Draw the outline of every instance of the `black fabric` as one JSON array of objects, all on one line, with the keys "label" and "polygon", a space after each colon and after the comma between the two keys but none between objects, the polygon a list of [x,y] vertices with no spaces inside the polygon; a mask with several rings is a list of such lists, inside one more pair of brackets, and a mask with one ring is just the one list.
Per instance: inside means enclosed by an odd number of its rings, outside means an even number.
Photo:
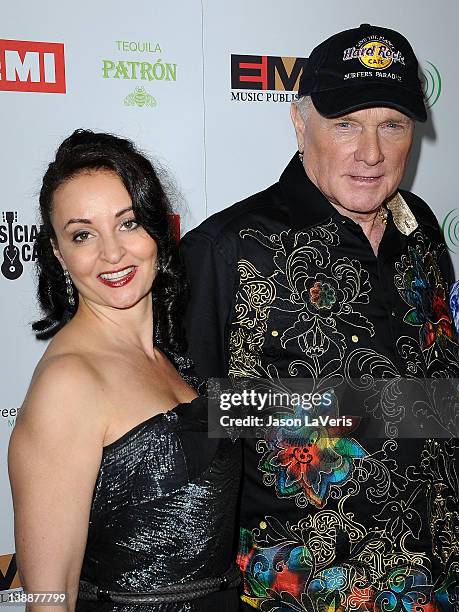
[{"label": "black fabric", "polygon": [[[135,427],[115,442],[105,447],[92,503],[87,545],[80,579],[106,590],[130,592],[147,592],[172,585],[219,576],[225,573],[234,560],[234,525],[240,473],[240,445],[227,439],[209,439],[207,432],[207,399],[200,397],[188,404],[182,404],[167,413],[156,415]],[[144,611],[166,612],[214,610],[216,605],[229,612],[238,608],[236,588],[187,602],[137,606],[79,601],[76,610],[118,610],[127,612],[132,609]]]},{"label": "black fabric", "polygon": [[[306,176],[297,156],[293,157],[277,184],[207,219],[182,239],[182,250],[189,277],[192,298],[186,321],[190,353],[199,374],[208,377],[241,377],[271,379],[274,385],[279,378],[304,377],[320,381],[335,375],[373,385],[376,379],[388,379],[388,392],[398,379],[459,379],[459,346],[448,305],[448,293],[454,279],[450,259],[434,215],[423,201],[407,191],[400,192],[419,225],[408,237],[398,230],[390,213],[377,258],[358,224],[340,215]],[[459,483],[456,470],[458,454],[457,440],[403,439],[403,417],[374,405],[370,414],[387,434],[387,439],[315,430],[302,444],[312,449],[307,462],[302,463],[299,436],[285,434],[244,441],[244,476],[241,502],[239,563],[245,575],[244,602],[263,611],[353,609],[350,601],[362,601],[359,610],[384,610],[389,600],[401,608],[411,595],[440,610],[453,610],[458,596],[456,573],[458,566]],[[457,414],[432,414],[449,431],[457,430]]]},{"label": "black fabric", "polygon": [[381,106],[394,108],[419,121],[426,121],[427,117],[421,83],[418,73],[418,62],[410,44],[404,36],[393,30],[363,23],[359,28],[350,29],[335,34],[315,47],[309,57],[300,79],[298,96],[310,95],[316,109],[325,117],[336,117],[346,113],[369,107]]}]

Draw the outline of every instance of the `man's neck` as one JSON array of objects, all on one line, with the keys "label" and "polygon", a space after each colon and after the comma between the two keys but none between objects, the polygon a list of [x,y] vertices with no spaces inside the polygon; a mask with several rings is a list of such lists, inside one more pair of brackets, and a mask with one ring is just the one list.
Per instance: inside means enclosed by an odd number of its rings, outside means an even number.
[{"label": "man's neck", "polygon": [[343,216],[345,216],[351,219],[361,227],[363,232],[370,243],[375,256],[377,256],[380,243],[386,227],[383,215],[380,212],[384,209],[380,207],[375,211],[368,213],[362,213],[350,211],[331,202],[329,203]]}]

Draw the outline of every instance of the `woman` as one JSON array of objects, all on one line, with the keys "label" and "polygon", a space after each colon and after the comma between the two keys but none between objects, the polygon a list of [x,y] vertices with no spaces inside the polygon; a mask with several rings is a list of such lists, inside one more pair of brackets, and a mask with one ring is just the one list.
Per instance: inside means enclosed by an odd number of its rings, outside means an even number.
[{"label": "woman", "polygon": [[[36,370],[10,442],[9,462],[14,504],[17,562],[24,590],[68,592],[65,610],[220,610],[238,610],[236,586],[239,576],[232,563],[233,525],[239,473],[239,451],[231,441],[207,438],[206,405],[186,379],[180,329],[183,282],[168,221],[170,212],[167,197],[150,162],[128,141],[110,135],[78,130],[62,143],[44,178],[39,200],[43,224],[38,243],[39,300],[46,317],[33,325],[40,338],[54,336]],[[166,354],[184,371],[181,377]]]}]

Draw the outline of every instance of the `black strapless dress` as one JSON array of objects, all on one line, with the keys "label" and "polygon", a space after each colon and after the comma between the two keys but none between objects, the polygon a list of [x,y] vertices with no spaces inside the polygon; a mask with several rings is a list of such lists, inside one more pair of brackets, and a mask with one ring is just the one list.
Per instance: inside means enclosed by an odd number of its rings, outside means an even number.
[{"label": "black strapless dress", "polygon": [[[77,611],[172,612],[235,611],[239,609],[238,588],[228,586],[228,581],[200,598],[181,601],[186,594],[189,585],[231,574],[235,556],[235,517],[240,475],[240,444],[229,439],[211,439],[207,433],[207,399],[199,397],[188,404],[181,404],[169,412],[156,415],[135,427],[113,443],[105,447],[92,502],[87,545],[81,573],[80,594],[77,605]],[[177,601],[165,603],[114,603],[107,592],[150,593],[167,590],[172,585],[183,585],[185,593]],[[89,588],[99,593],[97,601],[85,601],[83,593]]]}]

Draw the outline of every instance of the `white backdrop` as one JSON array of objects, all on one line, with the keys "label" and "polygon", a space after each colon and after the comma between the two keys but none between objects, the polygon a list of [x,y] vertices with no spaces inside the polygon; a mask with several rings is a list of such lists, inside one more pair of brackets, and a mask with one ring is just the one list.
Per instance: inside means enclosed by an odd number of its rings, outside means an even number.
[{"label": "white backdrop", "polygon": [[[426,92],[432,105],[428,124],[419,126],[410,164],[403,186],[416,192],[431,205],[441,223],[447,218],[446,231],[454,264],[459,273],[459,260],[454,243],[455,217],[459,211],[453,174],[459,134],[456,106],[459,95],[457,72],[456,25],[459,19],[459,6],[455,1],[420,4],[418,0],[388,0],[382,5],[361,0],[323,3],[306,0],[168,0],[133,0],[129,3],[81,0],[78,5],[49,0],[38,2],[3,2],[0,29],[0,121],[2,193],[0,211],[0,259],[7,243],[10,224],[24,270],[20,277],[12,281],[0,273],[0,318],[1,322],[0,369],[1,394],[0,405],[0,590],[18,586],[17,576],[6,576],[14,550],[12,510],[6,467],[6,451],[16,409],[21,405],[32,371],[45,346],[33,338],[29,324],[37,314],[34,295],[33,262],[29,261],[37,215],[37,197],[43,173],[61,140],[78,127],[108,131],[131,138],[175,177],[183,233],[209,215],[275,182],[296,148],[289,116],[290,97],[277,78],[278,91],[243,90],[243,94],[255,93],[259,100],[245,101],[231,87],[231,55],[285,58],[305,58],[314,46],[334,32],[367,22],[399,30],[411,41],[426,74]],[[20,79],[27,80],[27,66],[31,67],[29,82],[40,72],[42,82],[31,86],[46,88],[44,65],[48,65],[47,81],[53,80],[45,55],[53,50],[49,46],[39,51],[34,41],[64,44],[66,93],[23,92],[24,82],[11,83],[11,72],[17,65]],[[29,55],[18,55],[10,41],[32,41],[22,47]],[[5,212],[16,212],[16,219],[9,224],[2,217]],[[40,56],[42,64],[33,64]]]}]

